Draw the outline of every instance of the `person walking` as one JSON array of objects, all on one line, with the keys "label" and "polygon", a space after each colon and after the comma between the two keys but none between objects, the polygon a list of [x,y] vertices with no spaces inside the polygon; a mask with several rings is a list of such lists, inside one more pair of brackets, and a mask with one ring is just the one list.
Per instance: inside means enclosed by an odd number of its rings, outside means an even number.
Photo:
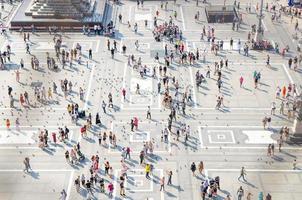
[{"label": "person walking", "polygon": [[150,106],[148,106],[146,118],[149,119],[151,119],[151,111]]},{"label": "person walking", "polygon": [[114,189],[114,185],[111,183],[109,183],[108,186],[108,194],[110,198],[112,198]]},{"label": "person walking", "polygon": [[295,158],[292,165],[293,165],[293,170],[296,170],[297,168],[297,160]]},{"label": "person walking", "polygon": [[203,161],[200,161],[199,166],[198,164],[199,173],[202,175],[204,169],[204,165]]},{"label": "person walking", "polygon": [[25,172],[27,172],[28,173],[30,168],[30,170],[32,170],[30,164],[30,159],[27,157],[26,156],[23,162],[24,166],[25,166],[24,171]]},{"label": "person walking", "polygon": [[173,175],[172,171],[168,171],[168,178],[167,185],[172,185],[172,175]]},{"label": "person walking", "polygon": [[263,200],[263,192],[259,192],[258,196],[258,200]]},{"label": "person walking", "polygon": [[107,105],[103,99],[102,104],[102,108],[104,113],[106,114],[106,107]]},{"label": "person walking", "polygon": [[244,191],[242,187],[241,185],[237,191],[237,196],[238,200],[242,200],[242,199],[244,195]]},{"label": "person walking", "polygon": [[165,186],[165,177],[163,176],[160,180],[160,191],[165,191],[164,184]]},{"label": "person walking", "polygon": [[122,90],[123,101],[124,100],[125,102],[126,98],[126,91],[124,87]]},{"label": "person walking", "polygon": [[150,164],[146,164],[145,168],[146,178],[149,179],[150,179],[150,176],[149,176],[151,168]]},{"label": "person walking", "polygon": [[253,197],[252,193],[249,192],[246,198],[246,200],[252,200],[252,195]]},{"label": "person walking", "polygon": [[19,118],[16,118],[15,122],[16,126],[16,130],[19,131],[20,131],[20,123]]},{"label": "person walking", "polygon": [[90,48],[88,52],[89,52],[89,59],[92,59],[92,49]]},{"label": "person walking", "polygon": [[193,176],[195,176],[196,166],[194,161],[191,165],[190,169],[191,169]]},{"label": "person walking", "polygon": [[238,178],[239,181],[242,177],[244,181],[246,181],[245,177],[246,175],[246,171],[244,167],[242,167],[240,171],[240,176]]},{"label": "person walking", "polygon": [[122,181],[121,179],[120,186],[120,195],[124,197],[126,196],[125,193],[124,179],[124,177],[121,177]]},{"label": "person walking", "polygon": [[18,70],[16,70],[16,80],[19,84],[20,82],[20,71]]},{"label": "person walking", "polygon": [[63,189],[60,194],[61,194],[60,199],[61,200],[66,200],[67,196],[67,194],[65,190],[66,189]]},{"label": "person walking", "polygon": [[239,80],[240,84],[240,87],[242,87],[244,79],[242,76],[241,76]]},{"label": "person walking", "polygon": [[81,191],[80,190],[80,176],[78,176],[75,180],[74,182],[76,189],[77,192]]},{"label": "person walking", "polygon": [[9,130],[10,130],[10,126],[11,124],[9,119],[4,120],[6,121],[6,129]]}]

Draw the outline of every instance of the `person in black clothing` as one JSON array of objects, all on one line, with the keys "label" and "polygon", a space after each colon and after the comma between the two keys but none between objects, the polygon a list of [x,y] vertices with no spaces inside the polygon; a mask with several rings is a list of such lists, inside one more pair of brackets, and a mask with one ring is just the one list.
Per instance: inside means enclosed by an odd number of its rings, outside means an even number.
[{"label": "person in black clothing", "polygon": [[12,87],[8,86],[8,96],[10,96],[13,90]]},{"label": "person in black clothing", "polygon": [[100,186],[100,190],[102,194],[103,193],[105,192],[105,187],[104,180],[102,177],[99,182]]},{"label": "person in black clothing", "polygon": [[95,121],[96,125],[101,125],[101,121],[99,115],[99,113],[97,113],[96,116],[96,123]]},{"label": "person in black clothing", "polygon": [[91,193],[92,194],[91,184],[89,180],[86,182],[86,185],[87,191]]},{"label": "person in black clothing", "polygon": [[196,166],[194,162],[191,164],[191,168],[190,168],[193,174],[193,176],[195,176]]}]

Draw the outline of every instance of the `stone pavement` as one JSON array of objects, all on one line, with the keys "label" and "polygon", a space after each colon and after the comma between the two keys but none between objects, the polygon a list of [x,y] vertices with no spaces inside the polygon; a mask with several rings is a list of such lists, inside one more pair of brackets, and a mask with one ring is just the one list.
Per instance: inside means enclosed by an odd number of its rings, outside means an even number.
[{"label": "stone pavement", "polygon": [[[136,2],[123,1],[121,5],[114,5],[114,10],[123,16],[122,22],[116,22],[116,32],[117,51],[113,60],[107,48],[107,39],[113,44],[113,38],[92,35],[88,36],[78,33],[66,33],[62,35],[62,48],[68,51],[79,43],[82,47],[81,63],[74,62],[70,68],[69,64],[63,69],[60,63],[58,72],[47,68],[46,56],[55,57],[53,34],[43,33],[30,34],[30,44],[31,55],[27,54],[22,34],[15,32],[0,37],[1,52],[5,51],[8,43],[12,49],[11,61],[6,63],[7,70],[1,70],[0,120],[3,124],[0,128],[0,200],[25,199],[59,199],[62,189],[66,190],[68,199],[109,199],[107,188],[109,182],[114,184],[113,199],[151,199],[155,200],[184,199],[201,199],[200,185],[204,181],[219,176],[221,188],[218,192],[216,199],[224,199],[229,193],[232,199],[236,199],[238,187],[242,185],[246,195],[251,191],[253,199],[258,199],[258,192],[270,193],[274,199],[298,200],[301,195],[301,141],[291,137],[283,144],[281,153],[277,150],[280,136],[280,128],[284,126],[292,127],[293,118],[288,118],[286,106],[284,115],[279,113],[282,98],[276,98],[276,89],[295,82],[299,93],[301,84],[301,65],[296,72],[287,67],[288,58],[297,55],[291,36],[294,32],[290,17],[283,15],[281,23],[271,22],[270,17],[271,13],[267,12],[263,22],[266,37],[274,43],[279,43],[282,49],[287,44],[291,47],[285,58],[273,52],[251,51],[248,57],[238,53],[238,40],[245,42],[252,25],[257,23],[257,18],[255,13],[256,1],[241,1],[241,12],[243,16],[243,23],[238,31],[232,31],[231,24],[206,24],[204,9],[208,4],[177,0],[176,4],[169,0],[166,11],[157,1],[145,1],[143,8],[136,6]],[[159,9],[159,24],[169,20],[170,15],[177,11],[177,19],[173,21],[183,32],[185,50],[195,52],[197,48],[205,53],[205,62],[202,57],[193,64],[180,64],[177,59],[168,67],[167,74],[171,82],[173,77],[178,81],[180,94],[191,91],[193,100],[188,102],[185,116],[180,109],[173,120],[172,131],[165,142],[162,131],[167,128],[170,109],[163,105],[163,86],[158,94],[158,82],[162,82],[163,76],[159,75],[159,65],[164,66],[165,44],[169,50],[175,47],[167,41],[156,42],[153,38],[153,17]],[[100,193],[99,183],[93,190],[93,196],[83,187],[77,192],[73,181],[83,174],[89,179],[92,155],[100,155],[100,169],[98,175],[105,179],[106,193]],[[67,111],[67,104],[79,104],[80,109],[92,114],[92,127],[84,138],[80,135],[80,127],[87,123],[82,118],[75,124]],[[203,25],[215,28],[215,35],[218,40],[225,40],[224,49],[215,56],[210,49],[210,43],[199,38]],[[125,164],[129,167],[128,176],[125,182],[126,197],[120,196],[119,183],[123,168],[121,164],[122,148],[131,147],[131,159],[126,159]],[[146,163],[151,163],[154,167],[150,180],[145,178],[145,166],[139,164],[139,155],[147,141],[153,143],[154,151],[146,159]],[[66,150],[70,151],[79,142],[86,160],[73,165],[66,162],[64,154]],[[223,68],[222,73],[223,84],[220,93],[217,87],[217,77],[214,73],[214,63],[219,61],[229,59],[229,69]],[[53,87],[53,81],[58,87],[58,93],[39,101],[35,98],[34,87],[47,89]],[[128,55],[142,58],[142,64],[148,68],[145,76],[141,77],[138,69],[128,66]],[[116,134],[117,142],[116,146],[106,143],[99,144],[99,133],[110,132]],[[52,133],[59,135],[58,128],[69,127],[69,138],[64,142],[53,143]],[[195,82],[195,72],[206,73],[208,64],[211,68],[211,76],[197,88]],[[46,129],[49,133],[49,146],[43,149],[39,148],[39,133]],[[193,161],[198,165],[200,161],[204,162],[205,169],[202,174],[197,173],[193,177],[190,167]],[[72,88],[65,98],[59,83],[65,78],[72,83]],[[164,175],[167,181],[169,171],[172,171],[172,185],[165,185],[165,191],[160,192],[160,180]],[[186,141],[184,131],[177,140],[176,132],[184,124],[190,127],[190,135]],[[18,96],[27,90],[31,105],[21,105]],[[23,173],[23,159],[29,157],[33,173]],[[102,100],[107,104],[109,92],[113,97],[113,108],[106,107],[106,114],[102,108]],[[253,75],[254,71],[261,72],[261,80],[258,88],[254,88]],[[15,108],[10,108],[8,85],[13,88],[12,94],[15,100]],[[224,103],[221,110],[215,109],[218,95],[224,95]],[[247,181],[237,180],[242,166],[246,167]],[[272,118],[269,128],[263,129],[262,120],[266,115]],[[31,69],[31,59],[34,55],[39,61],[39,70]],[[130,119],[138,117],[138,130],[131,131]],[[275,145],[275,155],[267,156],[267,147],[270,143]],[[110,176],[105,174],[104,164],[107,160],[111,164]],[[100,113],[101,125],[95,125],[95,114]],[[245,6],[252,2],[252,13],[246,13]],[[272,101],[276,103],[276,115],[271,115]],[[170,84],[170,93],[174,98],[176,92],[175,87]],[[267,55],[271,56],[271,67],[266,67]],[[193,19],[197,11],[201,12],[199,22]],[[152,119],[145,119],[150,105]],[[19,69],[21,57],[24,61],[25,69]],[[88,58],[88,51],[91,47],[93,54],[92,60]],[[213,0],[211,5],[224,4],[219,0]],[[136,21],[138,25],[138,32],[134,33],[133,26]],[[17,68],[20,72],[20,82],[16,82]],[[244,77],[243,88],[239,84],[240,76]],[[7,129],[5,119],[10,119],[11,126]],[[297,169],[293,169],[293,160],[297,158]],[[84,91],[84,98],[80,98],[80,86]],[[157,51],[160,57],[159,63],[154,58]],[[126,97],[124,100],[121,90],[126,88]],[[234,47],[230,47],[230,38],[234,38]],[[126,54],[122,52],[123,44],[127,46]],[[140,93],[136,91],[136,84],[140,84]],[[139,43],[139,49],[134,46],[137,39]],[[152,77],[154,66],[157,76]],[[145,28],[145,20],[149,21]],[[19,125],[15,123],[18,117]],[[131,27],[126,24],[129,20]],[[234,2],[225,2],[230,5]]]}]

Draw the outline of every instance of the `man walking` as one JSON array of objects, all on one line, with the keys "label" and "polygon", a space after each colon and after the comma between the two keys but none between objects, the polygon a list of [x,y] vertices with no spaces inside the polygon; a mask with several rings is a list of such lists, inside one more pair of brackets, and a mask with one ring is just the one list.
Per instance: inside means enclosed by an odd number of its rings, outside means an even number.
[{"label": "man walking", "polygon": [[173,175],[172,171],[169,171],[168,174],[168,180],[167,185],[172,185],[172,175]]},{"label": "man walking", "polygon": [[30,168],[31,171],[32,170],[29,162],[29,158],[27,157],[26,157],[23,162],[25,167],[24,172],[27,172],[28,174]]},{"label": "man walking", "polygon": [[151,111],[150,106],[148,106],[147,113],[147,119],[151,119]]},{"label": "man walking", "polygon": [[90,47],[89,52],[89,59],[92,59],[92,49]]},{"label": "man walking", "polygon": [[103,100],[102,102],[102,108],[104,113],[106,114],[106,106],[107,106],[105,102]]},{"label": "man walking", "polygon": [[239,181],[241,177],[242,178],[243,178],[244,181],[246,181],[245,177],[246,175],[246,171],[244,167],[242,167],[240,172],[240,176],[238,178]]}]

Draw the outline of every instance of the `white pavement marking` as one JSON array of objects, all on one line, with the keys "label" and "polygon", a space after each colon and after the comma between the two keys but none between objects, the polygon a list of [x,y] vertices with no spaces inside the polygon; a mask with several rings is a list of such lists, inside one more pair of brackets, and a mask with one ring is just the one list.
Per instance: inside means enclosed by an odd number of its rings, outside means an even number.
[{"label": "white pavement marking", "polygon": [[180,6],[180,11],[182,22],[183,27],[183,31],[186,31],[185,23],[183,11],[182,6]]},{"label": "white pavement marking", "polygon": [[[43,107],[41,108],[30,108],[30,111],[35,110],[43,110],[47,111],[51,110],[49,111],[54,110],[59,111],[66,110],[66,108],[60,107]],[[13,108],[2,108],[4,107],[0,108],[0,112],[1,110],[5,111],[9,110],[13,110],[13,111],[17,109]]]},{"label": "white pavement marking", "polygon": [[200,126],[198,129],[199,140],[200,142],[200,147],[203,148],[204,148],[204,145],[202,137],[202,132]]},{"label": "white pavement marking", "polygon": [[[158,150],[160,151],[155,150],[152,152],[157,153],[170,153],[170,155],[172,151],[171,140],[171,134],[168,134],[168,141],[165,145],[165,150]],[[111,131],[114,132],[114,124],[124,124],[126,125],[130,123],[124,122],[115,122],[113,121],[110,123]],[[140,120],[139,125],[141,128],[141,124],[148,124],[149,127],[151,123],[152,124],[159,124],[156,122],[141,121]],[[108,151],[109,153],[113,153],[120,154],[120,152],[118,151],[113,151],[116,149],[111,149],[111,145],[109,145]],[[163,128],[167,127],[167,123],[161,122],[159,123],[162,125],[162,129],[165,129]],[[136,154],[140,153],[140,151],[131,151]],[[149,134],[149,141],[151,141],[151,134]],[[141,142],[137,140],[133,142]],[[141,141],[142,144],[145,141]],[[126,142],[131,142],[129,138],[129,141]],[[154,139],[153,137],[152,139]],[[131,136],[130,137],[131,139]]]},{"label": "white pavement marking", "polygon": [[139,13],[135,13],[135,21],[146,21],[144,20],[151,21],[152,19],[152,14],[150,13],[145,13],[143,14]]},{"label": "white pavement marking", "polygon": [[189,67],[191,83],[193,90],[193,96],[194,104],[194,108],[197,108],[197,104],[196,89],[194,84],[192,68],[190,67]]},{"label": "white pavement marking", "polygon": [[66,200],[69,200],[72,186],[73,182],[74,170],[72,170],[71,173],[69,181],[68,186],[66,193],[67,193]]},{"label": "white pavement marking", "polygon": [[[150,108],[151,108],[153,101],[153,96],[151,95],[143,95],[145,96],[137,95],[130,95],[130,100],[129,98],[130,103],[129,107],[135,106],[134,107],[138,106],[142,106],[144,107],[140,109],[145,109],[145,107],[150,106]],[[134,104],[133,99],[137,100],[136,101]],[[147,103],[146,101],[147,99]]]},{"label": "white pavement marking", "polygon": [[131,17],[132,11],[131,13],[132,7],[132,5],[129,5],[129,12],[128,17],[128,21],[131,22]]},{"label": "white pavement marking", "polygon": [[3,147],[5,146],[0,146],[0,149],[3,150],[11,150],[15,149],[28,150],[28,149],[33,150],[41,150],[41,149],[40,147],[30,146],[11,146],[5,147],[7,146]]},{"label": "white pavement marking", "polygon": [[98,52],[100,44],[100,40],[97,40],[96,48],[95,52]]},{"label": "white pavement marking", "polygon": [[[35,172],[72,172],[75,170],[71,169],[31,169]],[[0,172],[24,172],[24,170],[22,169],[0,169]]]},{"label": "white pavement marking", "polygon": [[130,138],[130,142],[143,142],[150,141],[150,132],[148,131],[136,131],[132,133],[131,132]]},{"label": "white pavement marking", "polygon": [[[126,76],[128,64],[126,62],[124,66],[123,81],[123,85],[122,86],[124,90],[125,88],[126,91],[126,97],[129,95],[130,98],[130,94],[128,94],[127,96],[127,93],[129,92],[130,93],[130,91],[129,91],[127,92],[126,88]],[[124,109],[124,105],[125,101],[124,100],[123,95],[121,95],[121,101],[122,99],[121,103],[122,101],[121,105],[121,109]]]},{"label": "white pavement marking", "polygon": [[[128,176],[132,178],[130,179],[133,179],[134,185],[139,187],[144,185],[143,182],[144,184],[143,180],[136,180],[132,177],[141,177],[145,180],[144,169],[132,169],[133,172],[140,172],[143,174],[129,174],[128,172]],[[143,192],[144,193],[149,192],[154,193],[154,179],[153,175],[150,175],[150,177],[151,181],[145,181],[151,185],[149,187],[148,189],[129,189],[129,192],[134,193],[139,193]],[[117,186],[118,182],[117,178],[115,178],[114,181],[114,186],[113,199],[116,199],[117,193]],[[160,176],[159,178],[163,177],[164,175],[163,169],[154,169],[154,171],[159,171]],[[118,177],[119,177],[119,173],[123,170],[120,169],[116,169],[118,170],[115,170],[114,177]],[[160,200],[164,200],[164,192],[161,192],[160,196],[161,196]],[[125,188],[127,188],[127,180],[125,183]],[[149,200],[153,200],[153,198],[148,198]]]},{"label": "white pavement marking", "polygon": [[[240,150],[241,149],[267,149],[267,146],[227,146],[222,145],[218,146],[205,146],[200,148],[203,149],[236,149]],[[282,147],[283,150],[297,150],[295,151],[300,150],[298,151],[302,150],[302,148],[298,147]]]},{"label": "white pavement marking", "polygon": [[294,82],[287,68],[283,63],[282,65],[284,70],[291,84],[294,84]]},{"label": "white pavement marking", "polygon": [[[43,50],[50,50],[54,49],[54,44],[50,42],[39,42],[37,43],[38,47],[37,45],[36,49]],[[62,46],[65,46],[63,43]]]},{"label": "white pavement marking", "polygon": [[[288,172],[301,173],[302,171],[302,170],[292,170],[276,169],[244,169],[248,172]],[[223,171],[228,172],[239,172],[241,169],[240,168],[236,169],[214,169],[210,168],[212,169],[207,169],[204,171],[210,171],[225,172]]]},{"label": "white pavement marking", "polygon": [[261,22],[264,28],[264,31],[268,31],[267,27],[263,19],[262,18]]},{"label": "white pavement marking", "polygon": [[89,97],[90,95],[92,83],[93,78],[95,69],[96,68],[95,66],[97,65],[93,64],[92,67],[91,73],[90,76],[89,83],[86,96],[85,101],[85,103],[83,109],[86,110],[87,110]]},{"label": "white pavement marking", "polygon": [[[250,111],[248,110],[255,111],[270,111],[271,109],[272,108],[268,108],[262,107],[263,108],[256,107],[258,108],[253,107],[247,108],[241,107],[243,108],[239,107],[228,107],[227,109],[232,111],[233,110],[246,110]],[[196,109],[199,110],[217,110],[216,108],[210,107],[198,107],[197,105]]]},{"label": "white pavement marking", "polygon": [[[263,129],[263,126],[199,126],[198,131],[200,144],[200,148],[203,149],[267,149],[267,146],[250,146],[244,145],[246,146],[226,146],[226,144],[219,145],[213,146],[208,146],[204,145],[203,139],[202,136],[202,129],[200,128],[226,128],[226,129],[235,128],[252,129]],[[302,147],[290,147],[284,146],[286,147],[282,147],[283,150],[302,150]],[[275,126],[271,128],[280,128],[283,126]],[[275,141],[271,142],[269,143],[275,143]],[[222,129],[222,131],[225,130],[225,129]],[[254,143],[249,143],[252,144],[256,144]],[[293,128],[291,127],[290,127],[291,129]],[[258,142],[257,144],[259,144]]]},{"label": "white pavement marking", "polygon": [[34,133],[38,131],[30,130],[22,130],[18,131],[13,129],[9,130],[1,130],[0,133],[0,144],[34,144],[37,142],[33,139],[35,135],[36,134]]},{"label": "white pavement marking", "polygon": [[250,144],[268,144],[277,143],[276,140],[272,139],[272,135],[275,134],[271,131],[263,130],[257,130],[249,131],[245,130],[241,132],[246,135],[248,137],[245,141],[245,143]]},{"label": "white pavement marking", "polygon": [[[235,140],[233,131],[231,130],[208,130],[207,133],[209,134],[208,137],[210,143],[214,143],[229,144],[235,144]],[[217,139],[220,141],[213,141],[211,133],[220,133],[218,134],[217,135]],[[231,139],[231,141],[222,141],[220,140],[224,140],[226,139],[226,135],[222,133],[228,133],[230,135]],[[222,136],[222,138],[219,138],[219,136]]]}]

